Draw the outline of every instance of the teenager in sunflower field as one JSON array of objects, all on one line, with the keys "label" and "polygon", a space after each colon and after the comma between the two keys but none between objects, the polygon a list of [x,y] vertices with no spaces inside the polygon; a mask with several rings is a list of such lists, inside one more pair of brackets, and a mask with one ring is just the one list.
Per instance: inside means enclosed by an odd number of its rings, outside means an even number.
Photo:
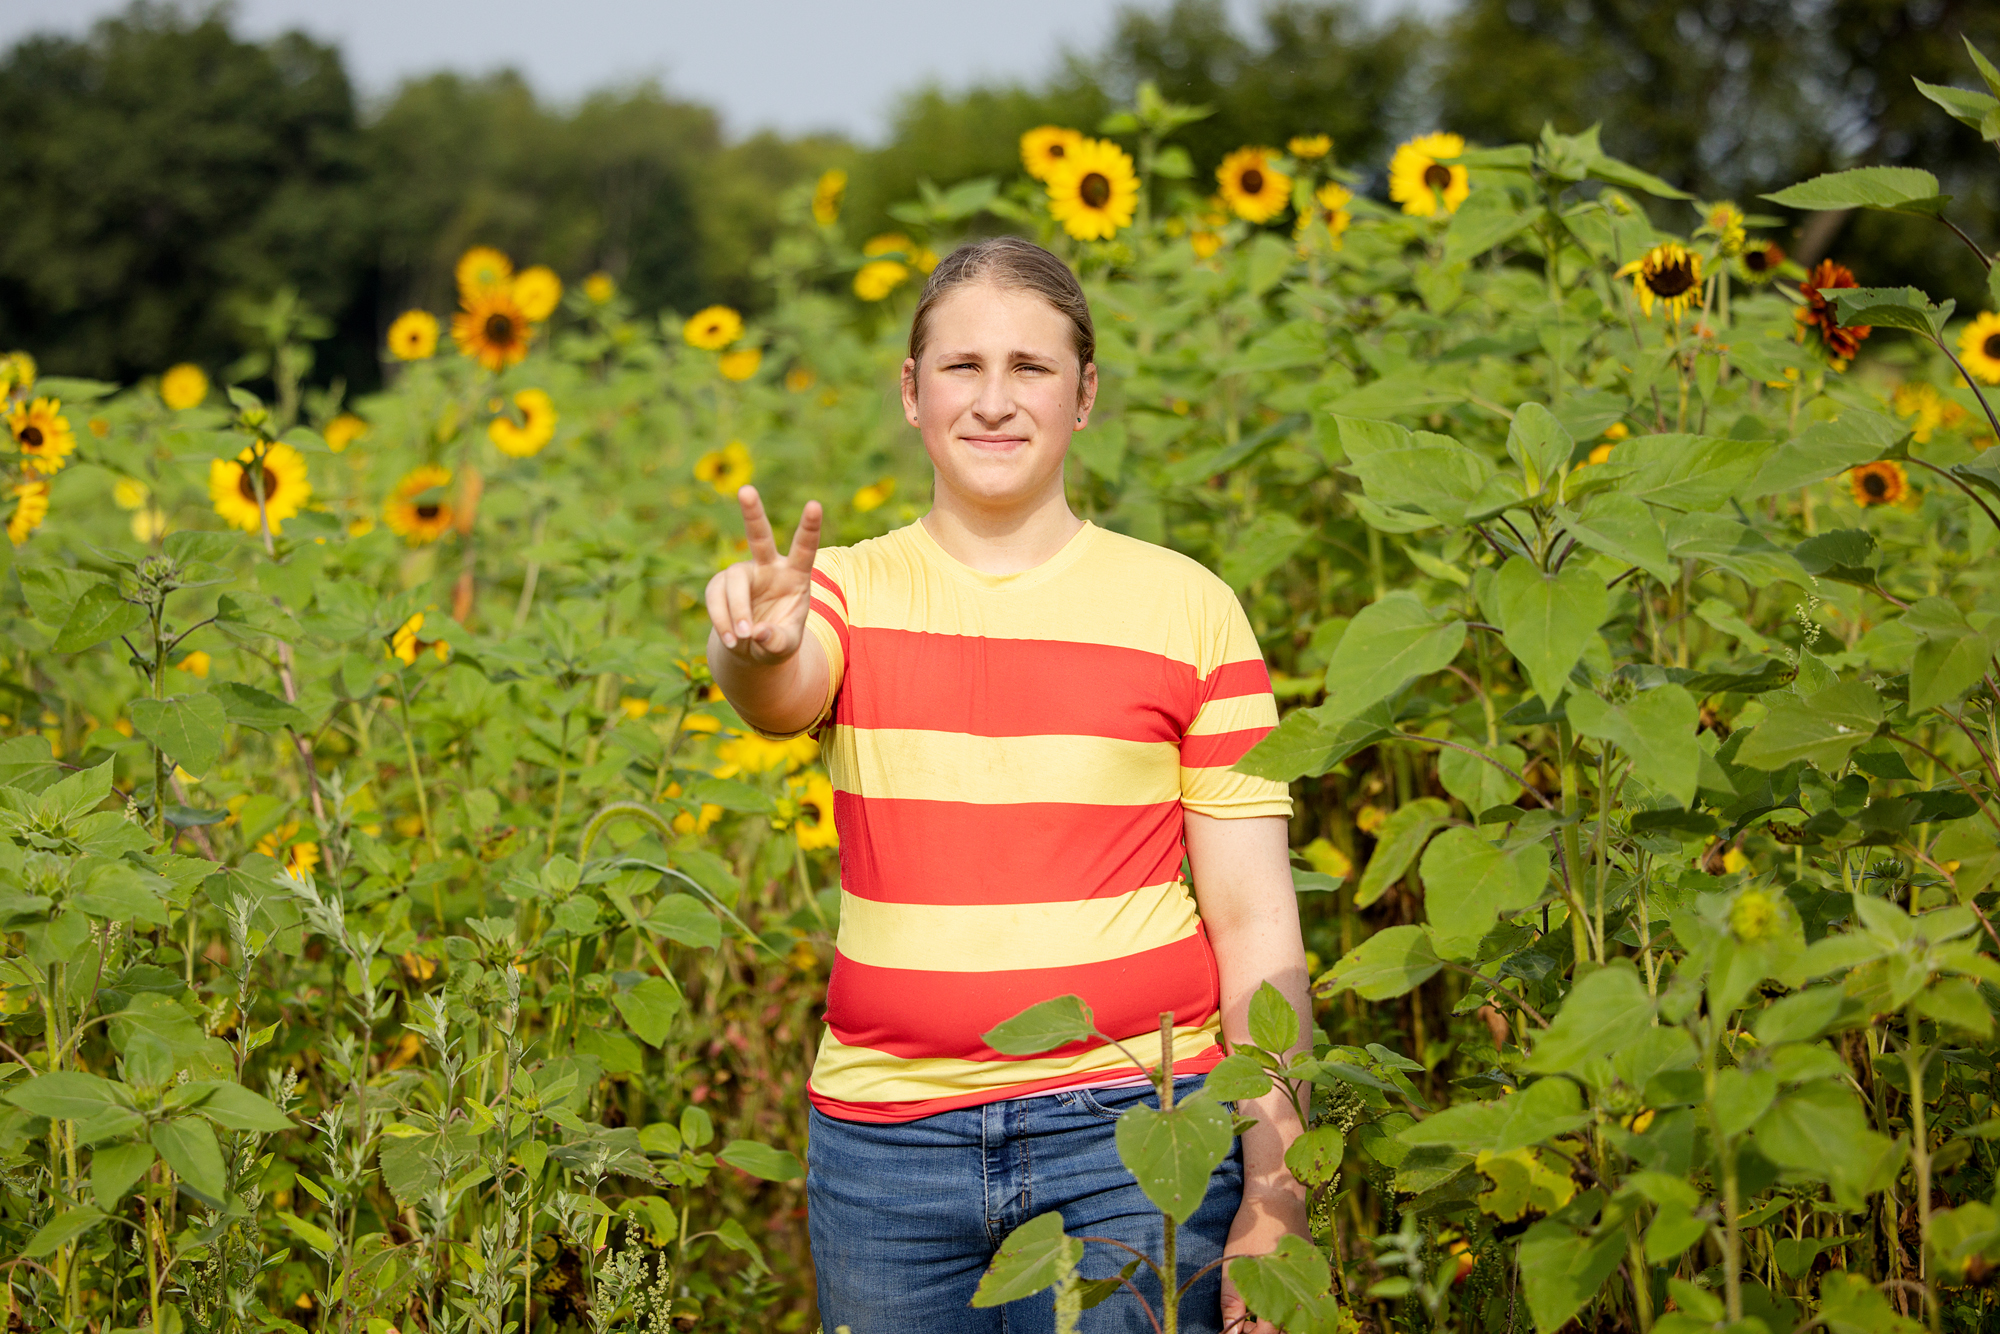
[{"label": "teenager in sunflower field", "polygon": [[[713,676],[744,721],[773,738],[818,732],[835,791],[843,897],[823,1035],[809,1086],[808,1214],[823,1327],[861,1334],[1013,1334],[1054,1328],[1051,1294],[983,1310],[968,1304],[997,1247],[1014,1227],[1057,1209],[1070,1236],[1108,1238],[1159,1257],[1162,1220],[1117,1158],[1114,1118],[1155,1092],[1114,1045],[1089,1043],[1026,1059],[996,1054],[981,1035],[1030,1005],[1072,992],[1090,1004],[1097,1026],[1143,1054],[1158,1052],[1162,1011],[1174,1013],[1176,1100],[1194,1092],[1231,1043],[1247,1041],[1249,999],[1267,981],[1307,1015],[1307,969],[1287,855],[1287,788],[1230,768],[1277,720],[1268,674],[1247,618],[1228,586],[1191,559],[1078,519],[1066,502],[1063,465],[1073,433],[1088,426],[1097,388],[1092,319],[1078,280],[1060,259],[1025,240],[999,238],[962,246],[931,274],[914,315],[901,398],[935,468],[934,506],[919,522],[851,547],[818,549],[822,509],[810,502],[784,556],[754,488],[739,491],[751,554],[708,584]],[[1256,1122],[1213,1173],[1203,1205],[1179,1234],[1179,1282],[1207,1269],[1182,1308],[1182,1330],[1276,1334],[1248,1312],[1216,1260],[1270,1252],[1285,1234],[1306,1235],[1306,1193],[1282,1163],[1301,1126],[1277,1090],[1236,1110]],[[1122,1291],[1082,1315],[1091,1333],[1152,1329],[1138,1302]],[[1117,1274],[1131,1253],[1093,1240],[1081,1266],[1086,1279]],[[1143,1268],[1135,1281],[1157,1311],[1159,1286]]]}]

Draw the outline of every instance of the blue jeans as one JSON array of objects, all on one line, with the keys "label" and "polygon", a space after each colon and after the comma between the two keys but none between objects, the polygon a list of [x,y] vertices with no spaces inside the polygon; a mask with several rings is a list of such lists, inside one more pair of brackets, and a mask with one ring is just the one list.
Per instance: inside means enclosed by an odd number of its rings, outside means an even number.
[{"label": "blue jeans", "polygon": [[[974,1309],[970,1299],[997,1248],[1012,1229],[1049,1210],[1060,1211],[1069,1236],[1112,1238],[1160,1260],[1163,1220],[1119,1159],[1114,1142],[1115,1117],[1127,1107],[1155,1098],[1150,1086],[1048,1093],[956,1110],[897,1124],[858,1123],[811,1112],[807,1164],[809,1227],[824,1334],[846,1325],[853,1334],[1038,1334],[1054,1329],[1053,1297],[1049,1291],[1002,1307]],[[1213,1173],[1202,1205],[1178,1234],[1179,1283],[1220,1257],[1243,1190],[1240,1140]],[[1130,1292],[1122,1289],[1081,1317],[1084,1334],[1151,1334],[1152,1326]],[[1181,1328],[1190,1334],[1213,1334],[1220,1329],[1220,1267],[1197,1282],[1182,1307]],[[1129,1252],[1101,1242],[1087,1242],[1080,1273],[1087,1279],[1111,1277],[1133,1258]],[[1145,1267],[1132,1279],[1156,1313],[1160,1308],[1159,1284]],[[1176,1080],[1177,1100],[1200,1087],[1199,1075]]]}]

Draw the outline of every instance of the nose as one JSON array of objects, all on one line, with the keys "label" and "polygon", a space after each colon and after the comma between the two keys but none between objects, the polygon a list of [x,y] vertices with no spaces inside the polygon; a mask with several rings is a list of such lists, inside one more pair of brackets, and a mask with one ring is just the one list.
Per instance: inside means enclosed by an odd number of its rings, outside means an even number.
[{"label": "nose", "polygon": [[983,426],[990,428],[1004,424],[1015,412],[1008,377],[1003,370],[989,370],[981,376],[979,391],[970,409]]}]

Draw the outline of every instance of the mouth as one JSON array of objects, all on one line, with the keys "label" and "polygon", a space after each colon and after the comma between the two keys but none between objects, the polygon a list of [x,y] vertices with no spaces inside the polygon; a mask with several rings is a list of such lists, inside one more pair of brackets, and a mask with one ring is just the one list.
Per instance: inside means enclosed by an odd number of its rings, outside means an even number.
[{"label": "mouth", "polygon": [[1027,437],[1013,434],[976,434],[960,436],[961,440],[977,448],[992,450],[1007,450],[1027,443]]}]

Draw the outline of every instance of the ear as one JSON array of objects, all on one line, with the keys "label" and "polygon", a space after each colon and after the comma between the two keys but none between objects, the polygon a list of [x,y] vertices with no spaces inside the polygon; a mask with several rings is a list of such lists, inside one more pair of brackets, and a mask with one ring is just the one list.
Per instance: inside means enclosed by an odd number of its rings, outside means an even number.
[{"label": "ear", "polygon": [[920,425],[917,413],[917,384],[916,380],[917,364],[915,358],[906,358],[901,371],[901,394],[906,421],[913,429]]},{"label": "ear", "polygon": [[1093,361],[1084,366],[1080,377],[1075,429],[1082,429],[1088,425],[1090,416],[1098,390],[1098,375],[1096,366]]}]

